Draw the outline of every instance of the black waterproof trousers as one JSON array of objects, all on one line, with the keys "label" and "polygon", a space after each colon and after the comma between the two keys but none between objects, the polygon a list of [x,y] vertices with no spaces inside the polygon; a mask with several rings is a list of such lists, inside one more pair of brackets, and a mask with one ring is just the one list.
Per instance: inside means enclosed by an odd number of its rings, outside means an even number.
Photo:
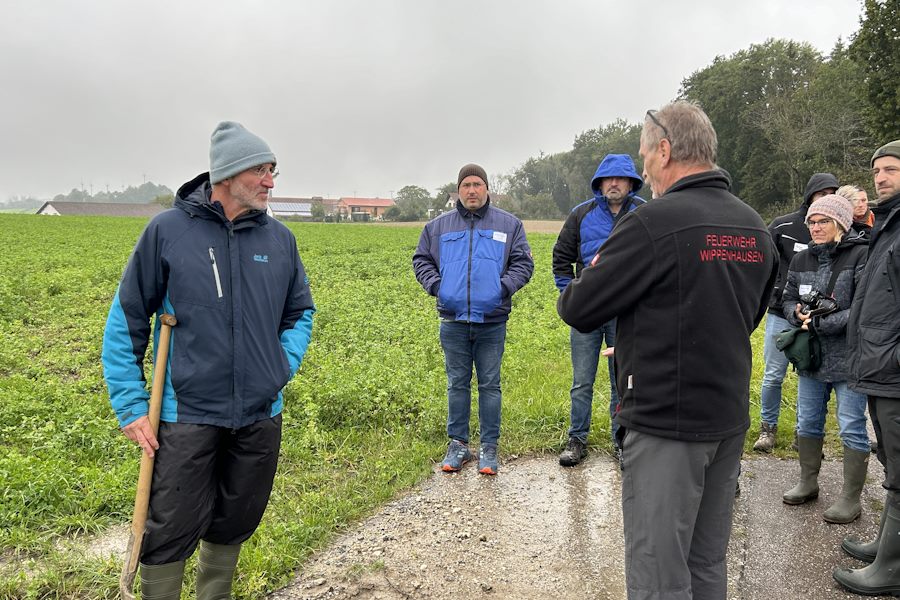
[{"label": "black waterproof trousers", "polygon": [[877,454],[878,459],[884,467],[885,475],[883,486],[888,491],[888,501],[897,502],[896,508],[900,511],[900,465],[900,399],[875,396],[868,396],[868,405],[878,445]]},{"label": "black waterproof trousers", "polygon": [[276,470],[281,438],[281,414],[236,430],[214,426],[177,423],[160,423],[158,439],[160,445],[155,461],[148,518],[142,548],[141,562],[149,566],[185,560],[193,553],[201,539],[217,544],[229,545],[240,544],[249,538],[258,526],[268,502]]}]

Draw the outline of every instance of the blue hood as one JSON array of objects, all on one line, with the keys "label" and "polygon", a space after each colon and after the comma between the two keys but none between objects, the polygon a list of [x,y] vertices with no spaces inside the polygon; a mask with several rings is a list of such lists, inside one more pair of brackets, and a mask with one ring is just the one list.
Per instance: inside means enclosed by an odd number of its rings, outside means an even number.
[{"label": "blue hood", "polygon": [[629,155],[625,154],[608,154],[599,165],[591,182],[591,187],[595,195],[599,195],[600,185],[600,180],[605,177],[627,177],[632,179],[633,183],[631,194],[635,193],[643,186],[643,181],[636,171],[633,161]]}]

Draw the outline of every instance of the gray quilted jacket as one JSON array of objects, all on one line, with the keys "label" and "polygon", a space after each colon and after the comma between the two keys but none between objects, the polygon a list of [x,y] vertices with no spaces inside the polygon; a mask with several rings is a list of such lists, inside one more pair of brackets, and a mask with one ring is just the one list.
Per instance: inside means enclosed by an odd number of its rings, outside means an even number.
[{"label": "gray quilted jacket", "polygon": [[812,329],[820,340],[822,349],[822,363],[819,369],[813,372],[800,371],[801,375],[828,382],[843,382],[848,380],[848,368],[847,325],[856,282],[865,265],[867,252],[867,240],[865,236],[851,230],[839,243],[810,244],[809,248],[796,254],[790,264],[782,301],[782,309],[786,319],[795,327],[802,323],[795,317],[795,309],[801,295],[815,289],[825,295],[835,261],[842,254],[840,271],[831,294],[837,303],[838,310],[830,314],[812,318]]}]

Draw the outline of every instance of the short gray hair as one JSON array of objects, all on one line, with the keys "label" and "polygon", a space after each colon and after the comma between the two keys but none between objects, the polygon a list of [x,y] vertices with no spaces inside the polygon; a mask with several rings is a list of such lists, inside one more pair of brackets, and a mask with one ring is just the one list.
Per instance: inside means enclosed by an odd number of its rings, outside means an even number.
[{"label": "short gray hair", "polygon": [[715,167],[717,152],[717,135],[709,118],[699,105],[691,101],[679,100],[667,104],[655,112],[647,111],[640,139],[645,146],[656,146],[662,138],[668,139],[671,147],[671,157],[673,161],[707,167]]}]

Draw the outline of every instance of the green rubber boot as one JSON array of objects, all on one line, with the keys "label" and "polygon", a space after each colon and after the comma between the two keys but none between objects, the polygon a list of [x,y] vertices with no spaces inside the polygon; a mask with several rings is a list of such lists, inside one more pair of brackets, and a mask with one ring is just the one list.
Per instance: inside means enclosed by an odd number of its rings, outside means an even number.
[{"label": "green rubber boot", "polygon": [[185,561],[179,561],[160,565],[140,565],[141,587],[141,600],[180,600]]},{"label": "green rubber boot", "polygon": [[241,546],[237,545],[225,545],[215,544],[203,541],[200,548],[196,585],[197,589],[197,600],[227,600],[231,598],[231,588]]},{"label": "green rubber boot", "polygon": [[823,513],[823,518],[826,522],[840,524],[847,524],[857,519],[861,513],[860,495],[865,484],[870,451],[857,451],[844,446],[843,451],[843,485],[841,495],[837,501]]},{"label": "green rubber boot", "polygon": [[790,490],[783,494],[783,502],[790,505],[798,505],[817,498],[819,494],[819,488],[817,479],[821,466],[823,455],[822,456],[823,439],[810,438],[800,436],[798,440],[799,461],[801,468],[800,482]]},{"label": "green rubber boot", "polygon": [[883,529],[888,508],[886,502],[881,516],[878,533],[873,541],[864,543],[851,536],[845,537],[841,544],[841,548],[849,555],[861,561],[868,563],[873,562],[876,557]]},{"label": "green rubber boot", "polygon": [[849,590],[855,593],[863,595],[900,595],[900,509],[891,504],[884,516],[884,524],[878,550],[874,561],[869,565],[860,569],[852,569],[836,568],[833,572],[834,579]]}]

